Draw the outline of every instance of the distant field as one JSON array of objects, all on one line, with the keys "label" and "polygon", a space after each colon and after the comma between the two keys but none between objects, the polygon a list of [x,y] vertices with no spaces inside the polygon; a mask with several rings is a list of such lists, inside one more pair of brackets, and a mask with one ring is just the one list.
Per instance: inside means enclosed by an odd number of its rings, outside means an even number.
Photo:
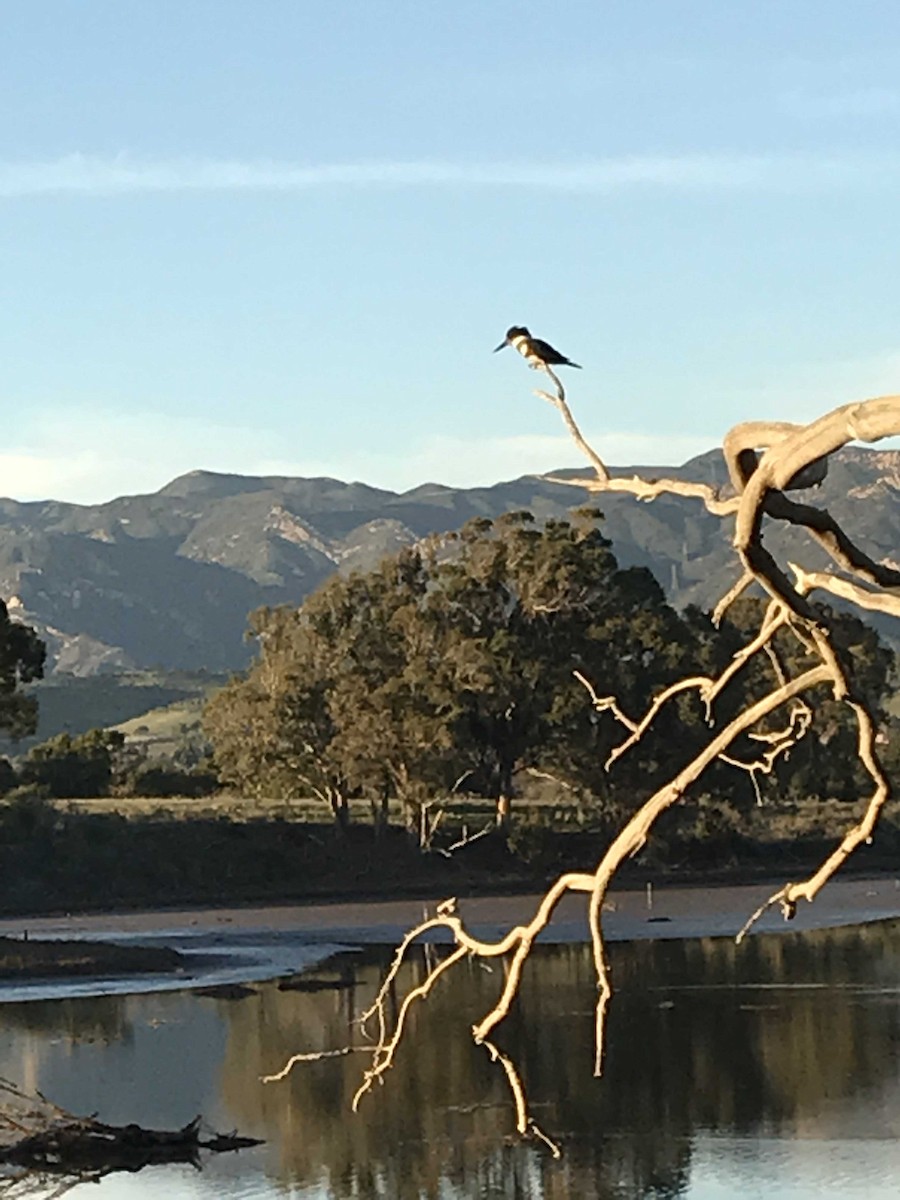
[{"label": "distant field", "polygon": [[119,723],[114,727],[127,736],[130,743],[142,747],[149,757],[168,758],[189,739],[201,736],[199,728],[206,697],[201,695],[176,700],[171,703],[145,711],[130,719]]},{"label": "distant field", "polygon": [[115,727],[130,738],[141,739],[173,739],[183,732],[185,726],[189,726],[199,721],[205,700],[204,696],[192,696],[146,710],[127,720],[119,722]]}]

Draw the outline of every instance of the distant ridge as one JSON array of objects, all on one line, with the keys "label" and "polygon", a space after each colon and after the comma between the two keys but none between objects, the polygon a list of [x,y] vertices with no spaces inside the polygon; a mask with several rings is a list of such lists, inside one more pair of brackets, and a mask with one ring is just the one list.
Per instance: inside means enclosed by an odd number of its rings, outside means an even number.
[{"label": "distant ridge", "polygon": [[[587,501],[587,493],[533,475],[469,490],[429,482],[402,493],[327,478],[255,477],[196,471],[177,477],[154,494],[121,497],[100,505],[0,500],[0,592],[14,616],[36,625],[49,644],[55,670],[83,674],[142,668],[240,670],[251,653],[243,639],[248,612],[261,605],[297,604],[335,570],[368,569],[386,555],[429,534],[456,529],[475,516],[493,517],[514,509],[530,509],[539,520],[561,515]],[[613,494],[594,499],[605,515],[604,529],[622,565],[649,566],[676,605],[710,606],[736,577],[728,533],[696,503],[668,496],[647,505]],[[811,502],[826,506],[871,555],[900,563],[900,452],[847,448],[834,458],[825,485],[809,495]],[[616,468],[616,475],[674,475],[725,483],[728,474],[718,449],[679,466]],[[803,534],[773,526],[765,538],[778,555],[795,554]],[[825,561],[816,548],[803,551],[813,565]],[[586,469],[557,472],[562,477],[589,475]]]}]

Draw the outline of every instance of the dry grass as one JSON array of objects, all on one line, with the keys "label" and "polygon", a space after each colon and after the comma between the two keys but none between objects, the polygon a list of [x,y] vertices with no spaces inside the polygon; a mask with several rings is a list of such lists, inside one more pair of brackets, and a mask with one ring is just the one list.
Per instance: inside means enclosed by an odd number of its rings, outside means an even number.
[{"label": "dry grass", "polygon": [[292,800],[259,799],[227,794],[196,798],[186,797],[102,797],[53,801],[60,810],[89,814],[117,814],[133,820],[152,818],[170,820],[185,820],[217,818],[240,822],[263,819],[285,819],[298,822],[322,822],[328,815],[322,804],[313,798]]},{"label": "dry grass", "polygon": [[200,718],[205,701],[205,697],[193,697],[175,703],[149,710],[116,726],[126,736],[137,741],[143,740],[174,739],[181,735],[185,726],[193,726]]},{"label": "dry grass", "polygon": [[[200,798],[176,797],[111,797],[52,801],[60,810],[88,814],[117,814],[133,821],[155,820],[166,821],[220,820],[241,823],[274,820],[320,825],[329,823],[330,811],[315,798],[261,799],[226,793]],[[799,801],[776,800],[742,813],[727,801],[699,800],[701,814],[708,806],[725,811],[734,834],[739,832],[761,845],[789,841],[806,836],[832,837],[844,828],[855,807],[844,801],[810,799]],[[515,813],[518,834],[576,831],[598,818],[599,812],[582,811],[553,799],[543,797],[517,801]],[[442,823],[452,830],[466,829],[470,834],[493,823],[495,808],[492,800],[478,797],[456,797],[446,807]],[[361,803],[354,808],[353,823],[364,826],[371,824],[370,812]],[[395,801],[390,806],[390,822],[397,827],[403,825],[403,810]],[[889,803],[884,814],[888,820],[896,819],[900,801]]]},{"label": "dry grass", "polygon": [[[205,797],[103,797],[52,801],[59,809],[90,814],[118,814],[131,819],[157,818],[179,820],[202,818],[215,818],[242,821],[277,818],[299,823],[327,823],[330,818],[330,810],[314,797],[286,799],[258,798],[223,793]],[[446,817],[455,825],[463,821],[483,824],[493,820],[495,808],[493,800],[474,798],[470,800],[456,800],[447,807]],[[372,823],[368,807],[360,803],[354,810],[353,822],[364,825]],[[389,817],[392,824],[403,824],[403,810],[398,801],[389,805]],[[539,811],[545,816],[557,811],[547,804],[522,806],[522,813]]]}]

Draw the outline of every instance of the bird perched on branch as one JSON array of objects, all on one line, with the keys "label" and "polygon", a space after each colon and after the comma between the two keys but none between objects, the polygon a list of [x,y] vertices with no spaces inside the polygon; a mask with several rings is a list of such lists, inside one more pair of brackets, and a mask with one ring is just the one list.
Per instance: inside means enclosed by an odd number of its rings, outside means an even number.
[{"label": "bird perched on branch", "polygon": [[532,337],[528,329],[521,326],[513,326],[507,332],[503,341],[494,349],[495,353],[509,345],[513,346],[528,362],[534,370],[544,366],[555,366],[566,365],[574,368],[581,369],[580,365],[570,360],[545,341]]}]

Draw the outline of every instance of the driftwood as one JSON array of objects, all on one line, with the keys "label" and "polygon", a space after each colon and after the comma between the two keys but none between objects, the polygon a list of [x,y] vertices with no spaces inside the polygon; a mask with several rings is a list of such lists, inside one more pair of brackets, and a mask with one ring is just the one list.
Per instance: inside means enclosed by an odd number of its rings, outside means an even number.
[{"label": "driftwood", "polygon": [[0,1197],[18,1194],[33,1194],[35,1182],[52,1181],[53,1195],[59,1195],[78,1183],[98,1180],[108,1174],[121,1171],[136,1172],[147,1166],[176,1162],[188,1163],[200,1169],[202,1151],[214,1153],[239,1150],[261,1144],[261,1140],[230,1133],[204,1132],[200,1115],[178,1130],[155,1130],[132,1124],[120,1126],[103,1123],[94,1115],[78,1117],[50,1101],[40,1093],[27,1094],[11,1081],[0,1080],[0,1168],[12,1169],[0,1176]]},{"label": "driftwood", "polygon": [[[698,500],[711,514],[732,522],[737,579],[713,612],[716,622],[751,584],[760,584],[770,599],[759,628],[717,678],[684,678],[656,697],[645,715],[628,716],[613,696],[598,695],[591,681],[580,675],[588,703],[613,716],[623,728],[623,737],[606,762],[607,770],[646,735],[658,713],[684,691],[695,691],[704,705],[711,733],[702,750],[637,809],[592,868],[560,876],[546,892],[530,921],[489,942],[470,933],[454,899],[446,901],[404,937],[374,1002],[359,1020],[367,1040],[335,1050],[295,1054],[271,1080],[283,1079],[294,1064],[353,1052],[369,1057],[352,1108],[389,1072],[408,1026],[411,1006],[427,997],[440,980],[464,959],[501,960],[505,969],[497,1003],[471,1030],[473,1039],[506,1074],[519,1135],[539,1138],[557,1156],[560,1149],[534,1122],[516,1065],[491,1040],[515,1001],[529,954],[563,896],[571,891],[585,896],[596,977],[594,1074],[602,1072],[606,1013],[612,993],[602,930],[604,902],[617,870],[646,844],[660,815],[679,802],[716,759],[748,772],[755,785],[757,774],[768,772],[809,730],[816,697],[826,691],[851,711],[858,731],[857,757],[872,786],[861,815],[822,864],[806,879],[785,883],[748,920],[739,941],[767,909],[777,905],[789,920],[802,900],[811,901],[857,847],[869,841],[891,789],[877,754],[877,732],[872,715],[853,689],[850,674],[832,640],[828,613],[811,600],[812,592],[825,592],[860,608],[900,616],[900,572],[892,561],[876,562],[856,546],[827,511],[795,500],[786,493],[819,484],[827,473],[829,456],[852,440],[871,442],[900,434],[900,396],[881,397],[841,407],[806,425],[751,422],[736,427],[724,438],[723,451],[730,478],[730,491],[678,479],[615,478],[582,434],[570,410],[562,383],[547,365],[533,364],[553,381],[554,391],[536,392],[559,411],[575,443],[593,467],[592,477],[553,481],[597,493],[626,493],[643,502],[668,493]],[[775,520],[802,527],[829,554],[832,570],[811,572],[792,564],[779,564],[763,544],[764,523]],[[717,720],[716,703],[728,684],[761,655],[770,660],[772,690],[725,722]],[[400,998],[394,997],[398,973],[413,944],[425,934],[448,933],[454,943],[447,956],[435,962],[425,979]],[[794,636],[812,658],[812,666],[792,678],[784,673],[772,643],[779,630]],[[731,756],[732,744],[746,734],[759,746],[757,759],[747,762]],[[782,710],[784,726],[773,733],[766,720]]]}]

